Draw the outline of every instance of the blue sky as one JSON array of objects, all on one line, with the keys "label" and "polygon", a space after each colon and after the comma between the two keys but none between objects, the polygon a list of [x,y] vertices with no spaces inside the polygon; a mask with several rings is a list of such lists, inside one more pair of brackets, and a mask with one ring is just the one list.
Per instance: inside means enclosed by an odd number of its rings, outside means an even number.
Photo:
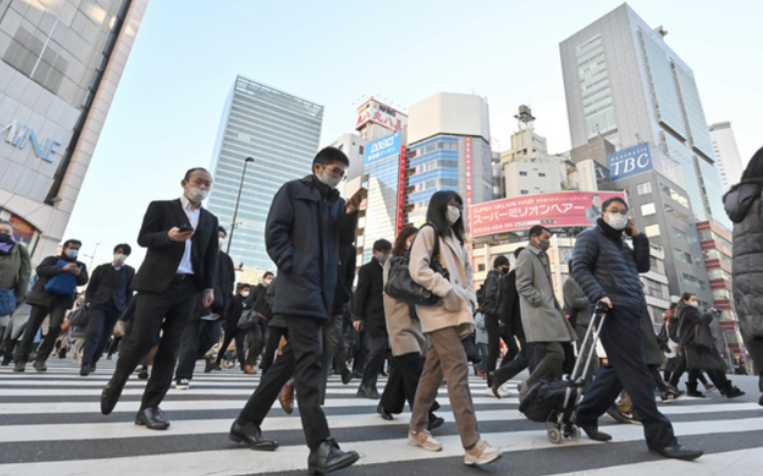
[{"label": "blue sky", "polygon": [[[101,242],[94,262],[108,261],[117,242],[135,243],[143,214],[150,200],[178,198],[183,171],[192,166],[209,166],[225,99],[237,73],[325,106],[322,146],[354,128],[356,107],[372,95],[405,111],[409,105],[441,91],[474,93],[488,98],[494,148],[505,150],[517,123],[512,119],[520,103],[532,105],[537,132],[547,137],[550,152],[569,150],[570,142],[558,44],[575,32],[623,3],[619,1],[451,1],[321,2],[218,0],[151,0],[143,21],[65,236],[84,240],[83,253],[92,254],[96,242]],[[666,41],[695,72],[708,123],[731,120],[744,161],[761,145],[762,72],[759,60],[763,46],[763,31],[759,23],[763,7],[759,2],[737,0],[722,4],[715,1],[676,2],[637,0],[628,3],[651,26],[663,25],[669,32]],[[134,251],[133,265],[142,260],[143,250]]]}]

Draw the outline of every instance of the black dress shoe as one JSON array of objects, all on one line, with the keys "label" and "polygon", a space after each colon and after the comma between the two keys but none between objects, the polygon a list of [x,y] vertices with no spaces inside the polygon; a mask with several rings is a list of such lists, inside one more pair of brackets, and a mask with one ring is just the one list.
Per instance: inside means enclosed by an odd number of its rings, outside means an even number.
[{"label": "black dress shoe", "polygon": [[80,376],[88,376],[92,371],[92,369],[90,365],[86,364],[82,364],[81,367],[80,372]]},{"label": "black dress shoe", "polygon": [[236,443],[245,443],[250,449],[260,451],[273,451],[279,447],[277,441],[262,439],[260,427],[252,423],[248,423],[243,425],[236,420],[231,427],[228,439]]},{"label": "black dress shoe", "polygon": [[321,444],[319,447],[311,452],[308,459],[308,473],[311,475],[324,475],[334,471],[346,468],[358,461],[359,457],[358,453],[354,451],[343,452],[332,438]]},{"label": "black dress shoe", "polygon": [[375,399],[373,400],[379,399],[379,394],[377,390],[372,388],[361,386],[357,392],[357,396],[370,399]]},{"label": "black dress shoe", "polygon": [[352,381],[353,377],[353,374],[348,370],[346,370],[346,371],[342,373],[342,377],[341,377],[343,385],[347,385]]},{"label": "black dress shoe", "polygon": [[157,407],[153,407],[151,408],[147,408],[141,411],[140,410],[136,416],[135,423],[137,425],[145,426],[149,429],[154,430],[165,430],[171,425],[165,414]]},{"label": "black dress shoe", "polygon": [[24,372],[25,370],[26,362],[20,361],[15,363],[13,371],[14,372],[18,373],[19,372]]},{"label": "black dress shoe", "polygon": [[611,440],[612,436],[606,433],[599,431],[597,426],[587,426],[580,425],[580,427],[586,434],[589,438],[595,441],[606,442]]},{"label": "black dress shoe", "polygon": [[138,374],[138,378],[142,380],[146,380],[149,378],[149,374],[148,369],[144,367],[143,369],[142,367]]},{"label": "black dress shoe", "polygon": [[393,415],[385,410],[381,403],[377,406],[377,413],[385,420],[391,421],[394,418]]},{"label": "black dress shoe", "polygon": [[45,361],[35,360],[33,366],[38,372],[43,372],[47,371],[47,367]]},{"label": "black dress shoe", "polygon": [[442,426],[445,422],[443,418],[439,417],[432,413],[430,413],[427,428],[428,432],[438,428]]},{"label": "black dress shoe", "polygon": [[659,448],[651,448],[650,451],[661,455],[667,458],[671,458],[685,460],[693,460],[702,456],[704,452],[701,450],[694,450],[685,448],[679,445],[674,446]]},{"label": "black dress shoe", "polygon": [[122,388],[118,388],[116,385],[111,382],[109,382],[103,390],[101,397],[101,411],[103,415],[108,415],[112,412],[118,401],[122,392]]},{"label": "black dress shoe", "polygon": [[221,370],[221,369],[214,359],[211,360],[207,360],[206,363],[204,372],[207,373],[211,373],[212,370]]}]

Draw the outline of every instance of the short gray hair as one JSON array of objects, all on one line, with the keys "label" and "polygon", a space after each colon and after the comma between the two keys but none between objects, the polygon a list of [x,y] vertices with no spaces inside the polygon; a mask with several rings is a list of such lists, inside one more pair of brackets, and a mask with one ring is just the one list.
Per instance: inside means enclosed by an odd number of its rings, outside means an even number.
[{"label": "short gray hair", "polygon": [[11,227],[11,229],[15,231],[15,227],[14,224],[7,220],[1,219],[0,220],[0,226],[5,225],[7,225]]}]

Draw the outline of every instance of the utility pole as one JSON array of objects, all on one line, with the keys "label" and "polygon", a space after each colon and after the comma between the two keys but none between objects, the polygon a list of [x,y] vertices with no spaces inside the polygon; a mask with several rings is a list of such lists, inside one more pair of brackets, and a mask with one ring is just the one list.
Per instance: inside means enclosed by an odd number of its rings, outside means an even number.
[{"label": "utility pole", "polygon": [[229,236],[227,249],[226,253],[229,255],[233,239],[234,232],[237,225],[236,224],[237,214],[240,202],[243,187],[245,178],[246,171],[248,163],[255,161],[252,157],[247,157],[244,162],[244,165],[241,178],[240,186],[232,220],[231,225],[230,235]]}]

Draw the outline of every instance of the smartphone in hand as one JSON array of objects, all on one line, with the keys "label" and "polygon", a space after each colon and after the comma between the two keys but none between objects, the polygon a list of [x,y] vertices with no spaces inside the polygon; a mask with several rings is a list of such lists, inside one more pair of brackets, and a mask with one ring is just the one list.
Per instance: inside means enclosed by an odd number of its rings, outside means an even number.
[{"label": "smartphone in hand", "polygon": [[184,224],[179,227],[178,226],[179,231],[184,233],[194,231],[194,228],[187,224]]}]

